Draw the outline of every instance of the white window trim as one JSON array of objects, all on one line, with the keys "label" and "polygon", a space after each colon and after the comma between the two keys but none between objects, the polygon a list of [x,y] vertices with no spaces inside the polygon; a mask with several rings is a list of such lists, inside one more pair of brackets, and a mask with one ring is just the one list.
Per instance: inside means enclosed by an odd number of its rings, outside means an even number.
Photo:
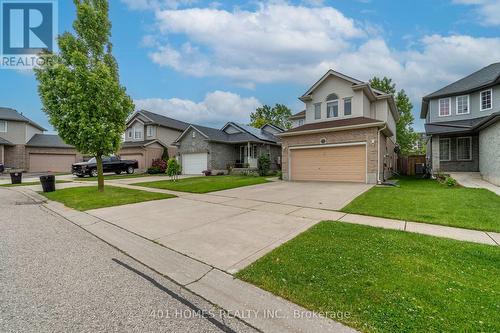
[{"label": "white window trim", "polygon": [[[456,140],[456,155],[457,161],[472,161],[473,159],[472,153],[473,153],[472,145],[473,145],[472,137],[468,136],[470,137],[457,137]],[[459,159],[459,155],[458,142],[459,139],[469,139],[470,143],[470,159]]]},{"label": "white window trim", "polygon": [[[480,92],[479,97],[480,111],[487,111],[493,109],[493,89],[488,89]],[[482,95],[484,92],[488,92],[488,91],[490,92],[491,100],[491,107],[486,109],[483,109],[482,106],[483,106],[482,101]]]},{"label": "white window trim", "polygon": [[[456,104],[456,115],[463,115],[470,114],[470,95],[459,95],[461,96],[456,96],[455,102]],[[458,98],[462,98],[460,97],[467,97],[467,112],[465,113],[459,113],[458,106]],[[450,106],[451,108],[451,105]]]},{"label": "white window trim", "polygon": [[129,138],[133,138],[133,131],[131,128],[129,131],[128,129],[128,133],[127,137]]},{"label": "white window trim", "polygon": [[149,125],[146,127],[147,131],[147,137],[152,137],[153,135],[153,127],[150,125]]},{"label": "white window trim", "polygon": [[[143,138],[143,130],[134,128],[134,140],[141,139]],[[140,133],[140,136],[136,135]]]},{"label": "white window trim", "polygon": [[[438,100],[438,117],[447,117],[452,116],[452,112],[451,107],[452,109],[451,102],[451,98],[443,98]],[[448,100],[449,104],[449,114],[445,115],[441,115],[441,101],[444,100]]]},{"label": "white window trim", "polygon": [[[335,99],[337,100],[333,100],[327,101],[327,115],[326,115],[328,119],[333,118],[339,118],[340,116],[340,106],[339,99]],[[333,116],[333,114],[330,118],[329,113],[329,105],[336,103],[337,103],[337,116]]]},{"label": "white window trim", "polygon": [[[440,137],[439,141],[439,145],[440,149],[439,154],[439,158],[440,162],[446,162],[451,161],[451,139],[449,138],[445,138],[441,139]],[[440,142],[442,141],[448,141],[449,148],[448,151],[448,159],[441,159],[441,147]]]},{"label": "white window trim", "polygon": [[[344,117],[351,117],[353,114],[353,97],[345,97],[344,99],[343,97],[344,105],[344,109],[343,111]],[[346,100],[350,100],[351,108],[351,113],[350,115],[346,115],[345,112],[345,104]]]},{"label": "white window trim", "polygon": [[0,131],[2,133],[7,133],[8,129],[8,122],[4,120],[0,120],[0,123],[4,123],[5,125],[4,130]]}]

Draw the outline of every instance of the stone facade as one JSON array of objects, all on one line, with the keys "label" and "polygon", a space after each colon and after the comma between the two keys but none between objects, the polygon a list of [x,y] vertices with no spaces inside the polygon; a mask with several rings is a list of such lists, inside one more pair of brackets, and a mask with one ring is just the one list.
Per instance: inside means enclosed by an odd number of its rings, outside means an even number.
[{"label": "stone facade", "polygon": [[[326,145],[330,144],[358,143],[362,142],[366,143],[367,149],[367,183],[377,183],[377,164],[379,160],[377,156],[378,148],[378,131],[377,127],[369,128],[353,130],[337,131],[282,137],[282,163],[283,179],[288,180],[289,178],[288,172],[289,168],[289,148],[296,146]],[[381,155],[380,162],[381,179],[384,173],[387,179],[392,174],[391,165],[394,170],[395,162],[395,155],[394,150],[395,144],[381,132],[381,144],[380,151]],[[320,143],[322,139],[326,139],[324,143]],[[383,155],[387,155],[386,159]]]},{"label": "stone facade", "polygon": [[498,122],[481,131],[479,135],[479,165],[482,177],[486,180],[496,185],[500,186],[500,122]]}]

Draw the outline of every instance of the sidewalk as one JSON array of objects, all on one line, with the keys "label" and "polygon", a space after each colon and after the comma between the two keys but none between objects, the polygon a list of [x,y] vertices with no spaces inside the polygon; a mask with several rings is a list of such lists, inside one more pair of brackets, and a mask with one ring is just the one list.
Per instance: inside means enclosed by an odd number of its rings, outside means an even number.
[{"label": "sidewalk", "polygon": [[482,179],[479,172],[456,172],[449,175],[455,179],[456,179],[459,184],[465,187],[474,188],[481,188],[489,190],[500,196],[500,186],[497,186]]}]

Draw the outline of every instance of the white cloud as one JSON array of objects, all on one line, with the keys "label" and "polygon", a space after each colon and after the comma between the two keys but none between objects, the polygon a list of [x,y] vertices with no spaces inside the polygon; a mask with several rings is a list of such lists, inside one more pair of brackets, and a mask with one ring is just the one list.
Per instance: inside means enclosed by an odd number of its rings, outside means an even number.
[{"label": "white cloud", "polygon": [[263,104],[254,97],[244,98],[234,93],[222,91],[215,91],[207,94],[202,102],[195,102],[191,100],[175,98],[167,99],[154,98],[146,99],[139,99],[134,101],[137,109],[144,109],[170,117],[191,123],[204,125],[218,127],[230,120],[245,123],[249,123],[249,116],[257,107]]},{"label": "white cloud", "polygon": [[481,18],[481,21],[478,22],[483,25],[496,26],[500,25],[500,0],[453,0],[453,3],[457,4],[466,5],[471,5],[476,7],[477,12]]}]

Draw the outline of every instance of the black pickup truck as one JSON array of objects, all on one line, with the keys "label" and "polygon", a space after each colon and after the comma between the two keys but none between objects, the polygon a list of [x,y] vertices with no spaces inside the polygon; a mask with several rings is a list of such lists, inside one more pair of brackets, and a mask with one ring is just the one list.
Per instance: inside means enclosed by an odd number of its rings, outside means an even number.
[{"label": "black pickup truck", "polygon": [[[126,172],[128,174],[133,174],[138,167],[138,160],[121,160],[120,158],[113,156],[109,157],[103,157],[103,172],[113,172],[117,174],[121,174],[122,172]],[[93,177],[97,177],[97,164],[95,158],[91,158],[90,160],[86,162],[76,163],[72,165],[72,173],[78,177],[83,177],[87,175]]]}]

